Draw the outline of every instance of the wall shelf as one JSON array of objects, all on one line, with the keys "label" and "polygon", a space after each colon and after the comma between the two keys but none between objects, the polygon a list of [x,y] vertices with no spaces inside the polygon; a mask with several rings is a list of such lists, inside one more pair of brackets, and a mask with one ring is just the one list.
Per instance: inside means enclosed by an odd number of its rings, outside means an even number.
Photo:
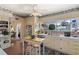
[{"label": "wall shelf", "polygon": [[[10,26],[9,21],[7,21],[1,20],[0,23],[0,47],[3,49],[10,47],[11,43],[10,36],[10,34],[4,35],[4,33],[3,35],[4,31],[10,32]],[[8,41],[5,43],[3,42]],[[1,37],[1,35],[2,35],[2,36]]]}]

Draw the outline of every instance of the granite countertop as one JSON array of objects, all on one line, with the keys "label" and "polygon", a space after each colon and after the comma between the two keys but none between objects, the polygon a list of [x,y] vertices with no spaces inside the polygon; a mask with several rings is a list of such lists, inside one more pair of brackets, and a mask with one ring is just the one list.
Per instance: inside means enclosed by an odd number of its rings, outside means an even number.
[{"label": "granite countertop", "polygon": [[41,42],[46,38],[35,38],[31,40],[36,41],[37,41]]},{"label": "granite countertop", "polygon": [[32,41],[41,42],[46,39],[44,38],[40,38],[28,39],[25,38],[24,41],[28,41],[28,40]]},{"label": "granite countertop", "polygon": [[0,55],[7,55],[4,50],[0,48]]},{"label": "granite countertop", "polygon": [[71,37],[59,36],[51,36],[54,37],[65,38],[76,39],[78,39],[79,41],[79,37]]}]

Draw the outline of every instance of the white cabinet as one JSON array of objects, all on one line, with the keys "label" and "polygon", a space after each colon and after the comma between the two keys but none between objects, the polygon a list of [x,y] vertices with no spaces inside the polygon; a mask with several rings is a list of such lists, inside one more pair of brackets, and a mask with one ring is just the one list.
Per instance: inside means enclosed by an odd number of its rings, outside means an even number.
[{"label": "white cabinet", "polygon": [[65,53],[69,53],[69,41],[67,39],[63,38],[62,39],[62,43],[61,41],[62,44],[61,49],[62,47],[61,51]]},{"label": "white cabinet", "polygon": [[52,48],[53,46],[52,47],[50,46],[54,43],[51,42],[54,42],[49,40],[51,40],[51,36],[49,36],[45,39],[47,40],[44,40],[44,45],[49,47]]},{"label": "white cabinet", "polygon": [[61,46],[61,41],[62,39],[56,37],[54,38],[55,42],[54,40],[55,48],[57,50],[61,50],[62,49]]},{"label": "white cabinet", "polygon": [[76,54],[76,51],[72,49],[74,48],[72,44],[73,44],[72,40],[73,41],[72,39],[63,38],[62,43],[62,47],[61,45],[62,50],[60,51],[70,54]]},{"label": "white cabinet", "polygon": [[62,49],[60,51],[70,54],[79,54],[79,40],[78,39],[68,38],[62,38],[61,42],[62,46],[61,47]]},{"label": "white cabinet", "polygon": [[70,54],[79,54],[79,40],[77,39],[67,38],[63,38],[62,43],[62,52],[64,52]]},{"label": "white cabinet", "polygon": [[75,40],[69,40],[69,45],[68,45],[69,47],[69,51],[73,52],[73,54],[79,54],[79,40],[77,39],[78,40],[73,39]]},{"label": "white cabinet", "polygon": [[1,47],[3,49],[10,47],[10,43],[5,43],[7,44],[2,44]]},{"label": "white cabinet", "polygon": [[5,19],[7,20],[0,20],[0,47],[3,49],[10,47],[11,43],[10,34],[10,24],[9,20]]},{"label": "white cabinet", "polygon": [[0,47],[3,49],[7,48],[11,46],[11,41],[9,37],[7,36],[2,36],[4,37],[0,37]]}]

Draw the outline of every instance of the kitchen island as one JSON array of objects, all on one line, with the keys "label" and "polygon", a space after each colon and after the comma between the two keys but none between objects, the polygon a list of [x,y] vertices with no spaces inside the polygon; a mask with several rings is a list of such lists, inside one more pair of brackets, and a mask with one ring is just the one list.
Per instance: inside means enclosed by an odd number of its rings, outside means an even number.
[{"label": "kitchen island", "polygon": [[57,36],[47,36],[45,40],[43,42],[44,46],[49,48],[50,49],[62,52],[68,54],[72,54],[79,55],[79,37],[71,37]]}]

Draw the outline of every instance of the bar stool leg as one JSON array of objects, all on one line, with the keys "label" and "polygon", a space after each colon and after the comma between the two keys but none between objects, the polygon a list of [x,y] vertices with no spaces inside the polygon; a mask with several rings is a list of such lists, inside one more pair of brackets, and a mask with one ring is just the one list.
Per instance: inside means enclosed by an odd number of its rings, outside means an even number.
[{"label": "bar stool leg", "polygon": [[43,44],[43,56],[45,53],[45,46]]},{"label": "bar stool leg", "polygon": [[29,46],[31,45],[27,46],[26,51],[26,55],[31,55],[31,46]]},{"label": "bar stool leg", "polygon": [[31,51],[31,55],[35,55],[37,53],[36,49],[37,50],[36,48],[32,47]]},{"label": "bar stool leg", "polygon": [[35,55],[38,55],[38,50],[39,52],[38,48],[35,48]]},{"label": "bar stool leg", "polygon": [[41,47],[39,47],[39,55],[41,55]]}]

